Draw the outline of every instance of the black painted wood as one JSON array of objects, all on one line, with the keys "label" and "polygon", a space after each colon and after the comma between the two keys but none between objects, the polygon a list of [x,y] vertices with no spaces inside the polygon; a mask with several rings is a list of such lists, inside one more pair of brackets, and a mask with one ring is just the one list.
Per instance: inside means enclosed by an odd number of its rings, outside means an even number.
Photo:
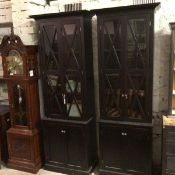
[{"label": "black painted wood", "polygon": [[152,168],[154,164],[152,160],[152,131],[153,127],[152,110],[153,64],[154,18],[154,9],[159,4],[151,4],[147,5],[143,5],[103,9],[94,10],[93,12],[97,14],[98,42],[98,54],[100,105],[100,117],[98,121],[99,125],[99,151],[100,155],[99,168],[100,175],[151,175],[155,173]]},{"label": "black painted wood", "polygon": [[97,160],[96,141],[95,119],[93,81],[93,67],[91,25],[91,14],[87,11],[78,11],[76,12],[66,12],[57,14],[33,16],[37,21],[39,32],[38,31],[39,39],[39,49],[40,67],[44,106],[44,116],[42,116],[42,124],[44,147],[45,163],[44,168],[50,170],[68,174],[90,174]]},{"label": "black painted wood", "polygon": [[94,140],[92,140],[91,130],[93,131],[94,126],[93,122],[88,123],[88,125],[76,124],[55,122],[51,121],[43,120],[42,124],[43,124],[44,149],[45,153],[45,165],[44,167],[49,170],[65,173],[71,174],[77,172],[75,173],[82,174],[89,174],[92,169],[96,161],[94,145]]},{"label": "black painted wood", "polygon": [[152,173],[152,128],[148,128],[128,126],[129,127],[118,125],[104,124],[100,124],[100,171],[103,175],[104,172],[111,172],[111,174],[118,174],[122,173],[125,174],[131,174],[138,175],[143,174],[147,175]]}]

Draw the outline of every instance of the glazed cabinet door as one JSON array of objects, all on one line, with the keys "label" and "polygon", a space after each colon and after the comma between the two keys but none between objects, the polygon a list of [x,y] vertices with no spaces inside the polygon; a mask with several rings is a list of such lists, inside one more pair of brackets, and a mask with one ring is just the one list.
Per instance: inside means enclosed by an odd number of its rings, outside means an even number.
[{"label": "glazed cabinet door", "polygon": [[111,170],[115,169],[118,172],[123,172],[123,160],[122,162],[123,156],[122,150],[123,148],[123,139],[121,134],[121,130],[119,127],[109,125],[111,126],[101,126],[100,129],[100,136],[99,140],[100,146],[100,155],[101,155],[100,159],[101,165],[103,169]]},{"label": "glazed cabinet door", "polygon": [[83,37],[82,32],[83,34],[83,28],[81,18],[77,17],[78,18],[63,18],[61,22],[61,30],[62,52],[63,63],[64,73],[64,86],[65,106],[66,116],[70,119],[80,119],[84,116],[83,111],[83,95],[84,89],[83,84],[85,83],[84,80],[84,66],[85,68],[83,57]]},{"label": "glazed cabinet door", "polygon": [[123,62],[123,44],[122,46],[123,35],[122,31],[123,27],[122,17],[120,18],[111,18],[113,17],[105,19],[99,20],[99,51],[100,49],[99,56],[99,60],[100,90],[101,113],[102,118],[106,118],[107,119],[111,118],[119,120],[122,120],[123,110],[123,97],[124,93],[123,74]]},{"label": "glazed cabinet door", "polygon": [[59,165],[66,164],[67,160],[67,156],[66,145],[67,147],[66,140],[66,130],[63,126],[56,123],[52,122],[43,121],[43,132],[44,142],[45,158],[46,164],[49,163],[56,164],[54,165]]},{"label": "glazed cabinet door", "polygon": [[152,64],[151,66],[149,51],[150,53],[150,31],[151,27],[150,16],[138,15],[140,16],[128,16],[126,20],[126,40],[125,71],[126,81],[125,85],[126,87],[125,96],[126,108],[125,112],[126,120],[135,121],[151,121],[151,93],[152,91],[151,76]]},{"label": "glazed cabinet door", "polygon": [[44,21],[39,22],[39,41],[40,63],[40,71],[42,82],[42,86],[45,115],[48,118],[64,118],[65,108],[65,96],[63,90],[63,71],[60,44],[61,46],[60,35],[60,31],[59,20],[48,20]]}]

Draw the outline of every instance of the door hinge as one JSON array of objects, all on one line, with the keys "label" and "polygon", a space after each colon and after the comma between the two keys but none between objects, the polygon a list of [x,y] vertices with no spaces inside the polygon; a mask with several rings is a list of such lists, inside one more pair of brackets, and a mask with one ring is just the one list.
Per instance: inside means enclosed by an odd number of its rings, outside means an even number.
[{"label": "door hinge", "polygon": [[81,31],[81,26],[80,28],[80,33]]}]

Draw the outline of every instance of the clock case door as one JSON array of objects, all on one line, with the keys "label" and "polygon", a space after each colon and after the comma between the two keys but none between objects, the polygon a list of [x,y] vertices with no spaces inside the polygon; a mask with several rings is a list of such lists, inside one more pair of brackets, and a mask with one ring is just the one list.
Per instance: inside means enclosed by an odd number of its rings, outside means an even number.
[{"label": "clock case door", "polygon": [[0,48],[2,56],[2,62],[3,66],[4,78],[9,78],[13,77],[20,78],[30,78],[37,77],[38,73],[37,62],[36,54],[37,50],[37,47],[28,45],[29,46],[24,46],[21,40],[18,36],[14,35],[9,35],[11,36],[4,36],[2,43]]},{"label": "clock case door", "polygon": [[9,99],[10,111],[11,115],[11,119],[12,127],[21,129],[23,128],[30,129],[34,129],[39,123],[39,105],[38,92],[38,88],[37,79],[29,80],[31,81],[17,80],[9,80],[9,79],[5,82],[7,82]]},{"label": "clock case door", "polygon": [[120,12],[117,17],[113,15],[103,16],[98,15],[98,22],[99,54],[100,96],[101,108],[101,119],[110,120],[128,121],[137,122],[151,122],[152,120],[151,114],[152,104],[151,100],[152,90],[152,62],[151,58],[152,52],[151,48],[152,44],[149,40],[153,29],[151,23],[151,15],[147,15],[141,14],[139,16],[132,13],[125,15],[120,15]]},{"label": "clock case door", "polygon": [[86,21],[81,17],[77,16],[75,17],[61,17],[56,19],[48,20],[39,20],[39,33],[40,43],[39,47],[40,57],[40,63],[42,84],[43,92],[45,115],[46,118],[58,119],[73,120],[86,120],[94,115],[94,111],[93,107],[94,102],[93,85],[92,55],[91,42],[92,44],[90,31],[91,29],[90,17],[87,17]]}]

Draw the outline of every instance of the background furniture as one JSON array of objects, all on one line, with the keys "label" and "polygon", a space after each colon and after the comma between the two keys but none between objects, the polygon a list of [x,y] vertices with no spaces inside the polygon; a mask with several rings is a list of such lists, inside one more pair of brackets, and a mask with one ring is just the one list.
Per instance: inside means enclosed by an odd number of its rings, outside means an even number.
[{"label": "background furniture", "polygon": [[6,164],[9,157],[7,143],[7,136],[6,132],[10,127],[11,126],[10,121],[10,115],[8,106],[2,105],[0,105],[0,158],[2,162],[3,160]]},{"label": "background furniture", "polygon": [[8,36],[4,36],[1,46],[1,50],[3,65],[4,78],[7,84],[8,90],[9,103],[11,120],[11,128],[7,131],[8,145],[9,156],[8,165],[11,168],[17,169],[30,172],[35,173],[39,170],[41,166],[40,149],[39,130],[38,130],[40,118],[39,109],[38,89],[37,64],[37,57],[36,59],[37,48],[34,46],[24,46],[21,40],[18,36],[11,34],[13,35]]},{"label": "background furniture", "polygon": [[44,112],[42,119],[42,125],[44,146],[45,158],[45,167],[46,169],[70,174],[73,173],[82,175],[90,173],[96,161],[96,142],[94,102],[93,79],[92,39],[91,32],[91,14],[87,11],[78,11],[74,12],[64,12],[57,14],[35,15],[30,17],[36,18],[39,31],[39,46],[40,68],[42,85]]},{"label": "background furniture", "polygon": [[162,152],[163,150],[162,163],[162,174],[165,175],[174,175],[175,173],[175,116],[174,118],[175,112],[175,60],[174,62],[175,56],[175,51],[174,53],[175,45],[175,23],[170,23],[171,31],[171,48],[170,65],[170,69],[169,88],[169,108],[168,115],[166,118],[164,115],[163,120],[163,132],[162,143],[163,147]]},{"label": "background furniture", "polygon": [[164,115],[163,120],[163,148],[162,165],[162,175],[175,175],[175,118],[170,116],[169,117],[165,117]]},{"label": "background furniture", "polygon": [[92,10],[97,15],[98,39],[99,73],[100,107],[100,118],[98,119],[99,127],[100,169],[100,174],[108,175],[119,174],[139,175],[141,174],[148,175],[152,175],[152,126],[152,95],[153,63],[153,49],[154,27],[154,10],[158,3],[154,4],[141,5],[111,8]]},{"label": "background furniture", "polygon": [[171,31],[171,50],[170,65],[170,73],[169,78],[170,76],[169,81],[170,79],[169,92],[169,115],[175,115],[175,60],[174,62],[175,56],[175,51],[174,53],[175,45],[175,23],[170,23]]}]

